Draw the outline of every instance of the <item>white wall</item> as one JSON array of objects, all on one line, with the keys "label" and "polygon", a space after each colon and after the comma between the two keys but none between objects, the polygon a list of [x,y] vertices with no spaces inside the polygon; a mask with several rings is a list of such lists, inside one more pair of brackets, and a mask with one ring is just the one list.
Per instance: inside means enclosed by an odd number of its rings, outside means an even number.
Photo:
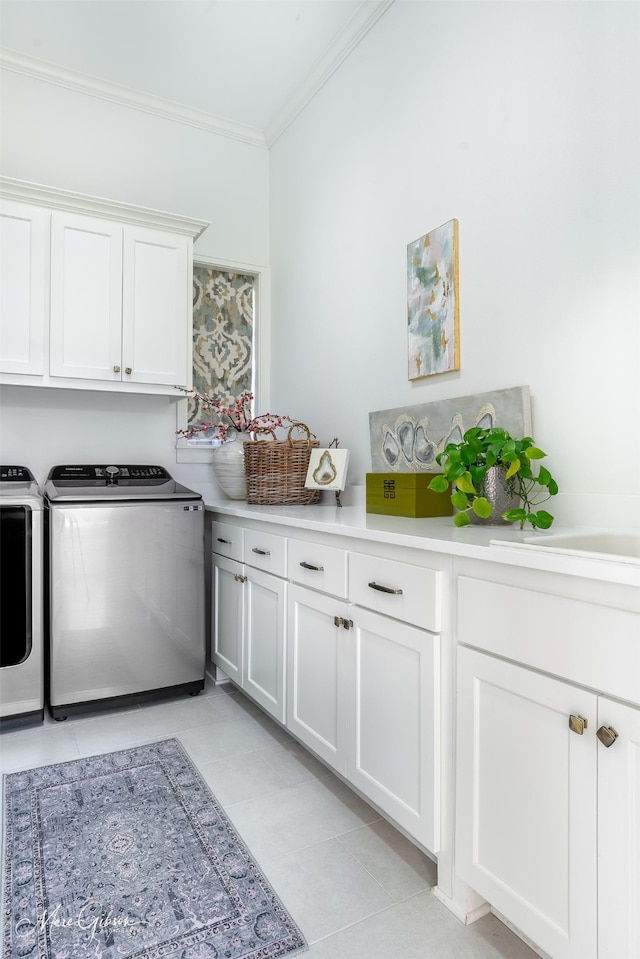
[{"label": "white wall", "polygon": [[[212,224],[196,243],[194,256],[258,267],[268,265],[268,153],[264,149],[3,70],[0,171],[6,176],[207,220]],[[97,462],[106,457],[118,461],[159,462],[185,481],[190,475],[211,479],[207,468],[176,466],[174,445],[175,403],[164,397],[121,395],[4,386],[0,392],[0,461],[27,464],[42,481],[51,466],[65,461]]]},{"label": "white wall", "polygon": [[[563,491],[550,505],[559,522],[640,525],[640,42],[640,6],[614,2],[570,3],[414,2],[397,0],[271,151],[271,258],[273,283],[272,406],[306,421],[325,443],[336,435],[352,452],[351,483],[362,483],[370,465],[367,412],[528,383],[532,392],[533,433]],[[410,383],[406,371],[406,244],[455,216],[460,222],[461,371]]]},{"label": "white wall", "polygon": [[[259,148],[3,71],[0,169],[5,175],[203,218],[213,223],[195,246],[198,255],[272,268],[271,408],[306,420],[325,443],[337,435],[352,452],[351,482],[361,484],[369,467],[368,411],[528,383],[532,392],[534,433],[563,492],[552,504],[558,521],[640,525],[640,390],[640,113],[640,6],[614,2],[567,3],[415,2],[397,0],[268,154]],[[3,388],[0,458],[29,464],[40,476],[54,462],[110,457],[158,460],[182,478],[209,476],[205,467],[174,464],[174,406],[165,399]],[[411,383],[406,378],[406,243],[453,217],[460,221],[461,371]]]}]

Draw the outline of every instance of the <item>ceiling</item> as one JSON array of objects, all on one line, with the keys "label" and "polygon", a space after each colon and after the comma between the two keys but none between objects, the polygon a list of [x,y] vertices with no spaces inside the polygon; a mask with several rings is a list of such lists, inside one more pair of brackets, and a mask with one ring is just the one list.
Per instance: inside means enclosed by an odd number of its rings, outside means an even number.
[{"label": "ceiling", "polygon": [[223,127],[270,145],[337,67],[393,0],[0,0],[0,38],[3,67],[32,75],[40,75],[67,86],[76,84],[96,94],[126,100],[129,93],[142,103],[186,116]]}]

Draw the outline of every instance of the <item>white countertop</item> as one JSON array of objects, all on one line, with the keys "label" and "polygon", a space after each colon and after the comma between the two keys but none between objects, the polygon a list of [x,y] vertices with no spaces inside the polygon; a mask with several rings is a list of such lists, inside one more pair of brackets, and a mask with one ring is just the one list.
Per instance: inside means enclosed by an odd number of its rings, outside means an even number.
[{"label": "white countertop", "polygon": [[[455,527],[451,517],[422,518],[396,517],[367,513],[364,504],[364,498],[357,493],[345,498],[347,505],[338,508],[331,499],[315,506],[260,506],[224,497],[214,483],[191,487],[202,494],[207,510],[231,517],[329,533],[346,537],[398,545],[410,548],[576,576],[640,588],[640,565],[553,553],[522,547],[524,539],[536,532],[530,528],[522,531],[517,528],[496,526],[486,527],[479,526]],[[553,532],[574,532],[577,530],[553,526]],[[502,545],[491,545],[499,540]]]}]

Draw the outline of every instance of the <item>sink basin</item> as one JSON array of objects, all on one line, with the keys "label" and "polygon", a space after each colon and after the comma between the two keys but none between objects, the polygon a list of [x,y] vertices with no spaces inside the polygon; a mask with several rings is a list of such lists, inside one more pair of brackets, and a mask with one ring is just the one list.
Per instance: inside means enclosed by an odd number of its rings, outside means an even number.
[{"label": "sink basin", "polygon": [[640,530],[600,530],[596,531],[584,531],[572,533],[542,534],[523,538],[524,543],[530,546],[538,547],[569,555],[578,555],[611,560],[619,562],[640,564]]}]

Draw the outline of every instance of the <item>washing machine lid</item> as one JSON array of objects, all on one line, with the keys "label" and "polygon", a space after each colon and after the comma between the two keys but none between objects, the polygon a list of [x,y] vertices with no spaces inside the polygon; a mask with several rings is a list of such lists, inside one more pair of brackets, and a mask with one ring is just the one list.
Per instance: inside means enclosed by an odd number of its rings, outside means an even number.
[{"label": "washing machine lid", "polygon": [[45,497],[49,503],[130,501],[134,500],[201,499],[201,495],[176,482],[164,467],[153,465],[131,465],[102,464],[98,465],[56,465],[50,470],[45,486]]},{"label": "washing machine lid", "polygon": [[42,508],[42,497],[41,492],[32,472],[26,466],[12,465],[0,465],[0,499],[4,505],[26,505],[35,508]]}]

